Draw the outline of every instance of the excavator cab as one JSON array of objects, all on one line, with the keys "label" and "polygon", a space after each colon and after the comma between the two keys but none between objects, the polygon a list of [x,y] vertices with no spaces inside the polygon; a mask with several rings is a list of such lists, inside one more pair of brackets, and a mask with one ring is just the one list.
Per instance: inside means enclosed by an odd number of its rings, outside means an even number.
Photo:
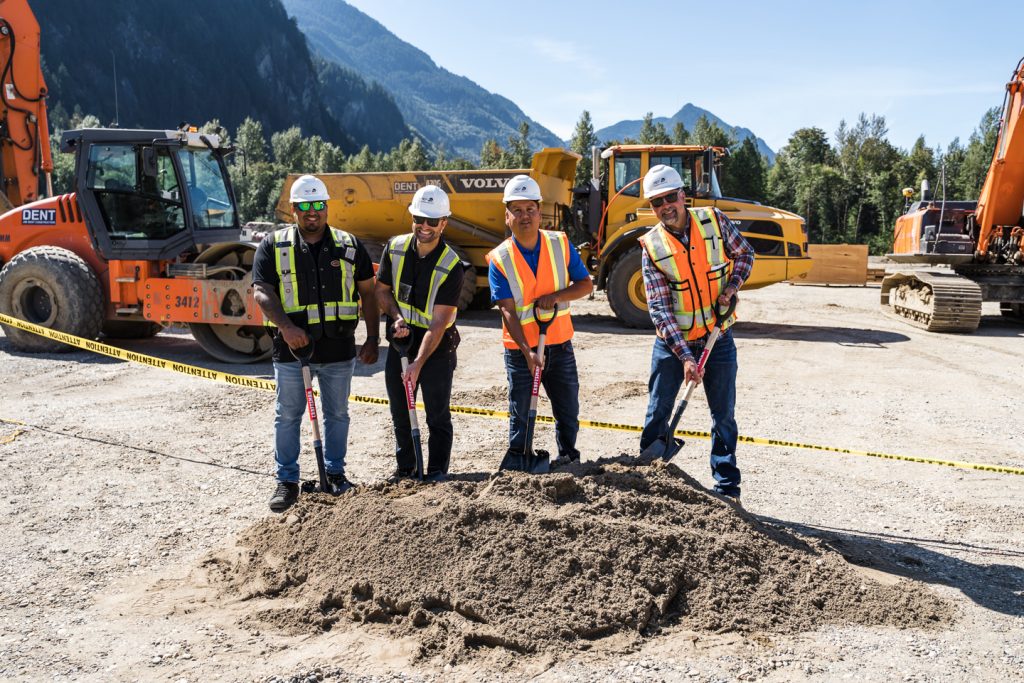
[{"label": "excavator cab", "polygon": [[76,154],[76,184],[78,200],[96,250],[106,260],[170,260],[198,245],[238,240],[240,233],[237,211],[218,136],[185,131],[97,129],[81,129],[64,132],[60,149]]}]

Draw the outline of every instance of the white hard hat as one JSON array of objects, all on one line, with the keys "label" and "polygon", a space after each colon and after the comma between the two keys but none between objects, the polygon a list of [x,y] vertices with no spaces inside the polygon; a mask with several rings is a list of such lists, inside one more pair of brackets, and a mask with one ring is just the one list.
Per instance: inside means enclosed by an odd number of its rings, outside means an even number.
[{"label": "white hard hat", "polygon": [[290,189],[290,203],[296,203],[306,201],[325,201],[330,199],[326,186],[323,181],[312,175],[302,175],[293,182]]},{"label": "white hard hat", "polygon": [[643,184],[643,188],[644,200],[673,190],[677,190],[683,187],[683,182],[678,172],[673,168],[667,165],[661,164],[651,167],[644,177]]},{"label": "white hard hat", "polygon": [[534,179],[527,175],[517,175],[508,181],[504,189],[504,196],[503,200],[506,204],[512,201],[523,200],[532,200],[540,202],[542,198],[539,184]]},{"label": "white hard hat", "polygon": [[408,209],[411,215],[429,218],[441,218],[451,215],[450,202],[447,194],[439,187],[435,185],[425,185],[417,190]]}]

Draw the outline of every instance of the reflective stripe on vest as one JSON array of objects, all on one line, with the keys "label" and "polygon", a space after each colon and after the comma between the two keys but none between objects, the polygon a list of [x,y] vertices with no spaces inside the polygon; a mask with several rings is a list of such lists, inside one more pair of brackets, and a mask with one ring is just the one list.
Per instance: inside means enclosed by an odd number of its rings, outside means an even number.
[{"label": "reflective stripe on vest", "polygon": [[[274,231],[273,236],[276,268],[279,279],[279,294],[284,312],[290,314],[305,312],[307,325],[315,325],[324,321],[353,320],[358,319],[358,304],[356,299],[355,272],[354,264],[344,259],[338,259],[341,273],[343,300],[322,302],[323,316],[321,321],[321,304],[315,303],[303,304],[300,299],[296,261],[296,251],[299,239],[297,226]],[[343,231],[329,226],[329,231],[336,247],[356,250],[355,238]],[[265,319],[266,326],[273,326],[273,323]]]},{"label": "reflective stripe on vest", "polygon": [[[689,341],[700,339],[709,332],[714,322],[713,307],[718,296],[728,283],[732,262],[726,255],[720,226],[715,212],[709,208],[690,208],[689,212],[695,231],[691,227],[689,249],[685,246],[660,223],[639,239],[656,268],[666,276],[672,293],[674,317]],[[724,325],[723,329],[730,327],[736,319],[734,314]]]},{"label": "reflective stripe on vest", "polygon": [[[437,295],[442,285],[452,270],[459,262],[459,256],[447,243],[443,244],[443,250],[434,267],[431,276],[425,309],[421,310],[414,307],[411,301],[402,303],[398,297],[404,265],[410,249],[415,248],[414,235],[410,233],[392,238],[388,248],[390,258],[393,281],[392,292],[401,315],[408,324],[423,328],[429,328]],[[446,325],[446,329],[452,326],[455,321],[454,316]]]},{"label": "reflective stripe on vest", "polygon": [[[532,348],[539,342],[539,330],[534,317],[533,301],[538,297],[561,290],[569,286],[568,264],[570,255],[568,238],[564,232],[539,230],[539,239],[541,244],[537,274],[533,272],[511,237],[492,250],[487,257],[489,263],[493,262],[509,283],[516,312],[528,343]],[[546,344],[559,344],[573,337],[569,303],[562,303],[556,317],[549,327],[546,337]],[[503,322],[503,342],[507,348],[517,347]]]}]

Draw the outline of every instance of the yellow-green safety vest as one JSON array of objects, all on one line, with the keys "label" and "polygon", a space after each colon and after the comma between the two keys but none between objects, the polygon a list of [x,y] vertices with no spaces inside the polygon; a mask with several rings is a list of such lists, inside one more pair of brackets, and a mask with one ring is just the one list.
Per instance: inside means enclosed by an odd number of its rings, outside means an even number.
[{"label": "yellow-green safety vest", "polygon": [[[347,251],[351,250],[350,259],[338,259],[341,279],[341,300],[305,303],[300,300],[296,262],[296,251],[299,247],[298,227],[280,229],[273,234],[276,270],[279,277],[279,295],[285,314],[305,313],[307,325],[316,325],[322,322],[358,319],[358,305],[355,281],[355,258],[356,242],[353,236],[346,232],[332,227],[327,227],[336,248]],[[272,326],[274,324],[265,318],[265,325]]]},{"label": "yellow-green safety vest", "polygon": [[[401,316],[410,325],[422,328],[429,328],[432,318],[433,309],[437,294],[451,271],[460,261],[458,254],[446,242],[442,246],[443,250],[433,269],[425,309],[421,310],[413,306],[411,301],[407,302],[400,301],[398,295],[401,283],[401,278],[406,258],[410,250],[415,248],[414,235],[410,233],[393,238],[388,245],[392,275],[392,292]],[[446,324],[446,330],[455,323],[454,317]]]}]

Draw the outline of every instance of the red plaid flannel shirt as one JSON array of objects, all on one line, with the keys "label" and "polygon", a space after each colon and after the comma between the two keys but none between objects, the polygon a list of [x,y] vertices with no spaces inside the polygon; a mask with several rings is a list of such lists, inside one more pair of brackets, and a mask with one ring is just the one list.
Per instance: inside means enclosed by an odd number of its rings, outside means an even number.
[{"label": "red plaid flannel shirt", "polygon": [[[687,343],[685,334],[680,328],[674,316],[672,294],[667,277],[652,264],[646,249],[642,249],[642,270],[649,310],[658,333],[681,361],[694,360],[694,352],[702,349],[707,337]],[[750,274],[755,256],[753,249],[732,221],[716,208],[715,212],[722,232],[726,254],[733,262],[732,274],[729,283],[739,290]],[[672,233],[684,246],[689,244],[691,216],[687,213],[687,228],[682,234]]]}]

